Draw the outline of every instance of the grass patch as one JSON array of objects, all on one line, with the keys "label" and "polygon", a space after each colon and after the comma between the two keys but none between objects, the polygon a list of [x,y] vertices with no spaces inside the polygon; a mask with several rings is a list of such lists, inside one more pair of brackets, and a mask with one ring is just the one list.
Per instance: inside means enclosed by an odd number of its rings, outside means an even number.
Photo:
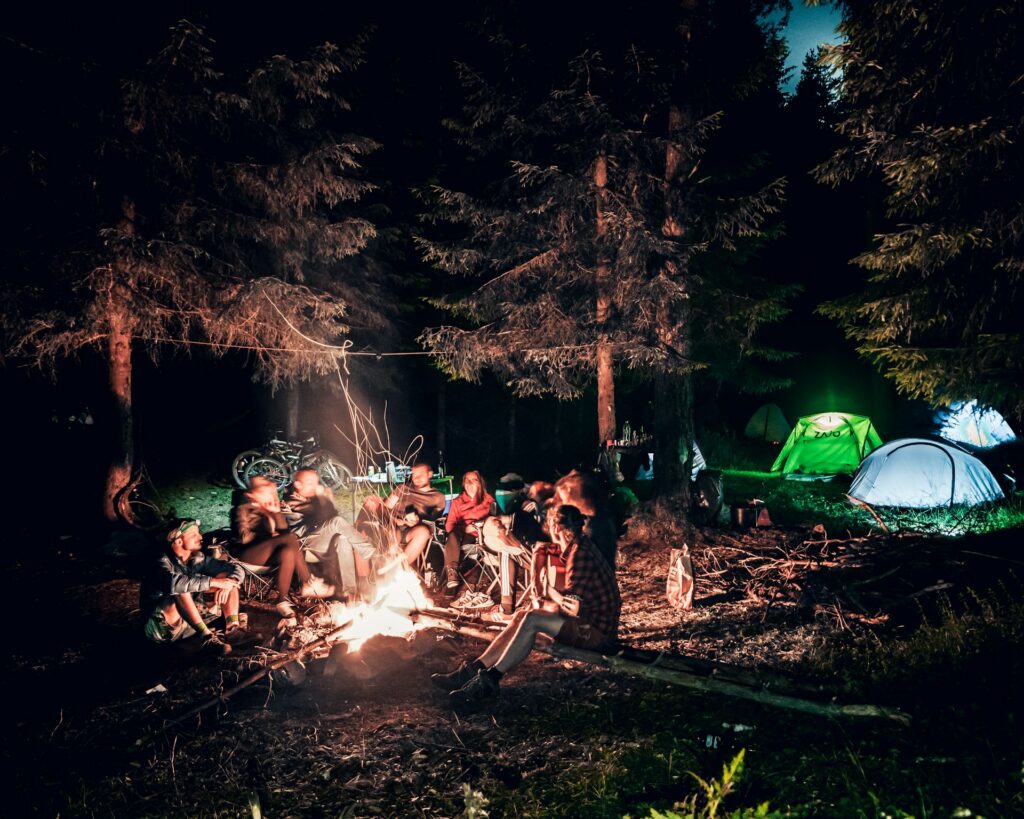
[{"label": "grass patch", "polygon": [[979,699],[985,700],[986,674],[994,673],[999,680],[1019,673],[1023,664],[1020,649],[1024,644],[1024,589],[1014,574],[1009,582],[1001,582],[982,594],[969,590],[955,600],[942,597],[935,614],[929,615],[922,610],[922,625],[910,636],[884,643],[871,634],[820,647],[809,659],[810,666],[817,672],[892,692],[902,691],[915,697],[920,679],[929,679],[941,690],[951,686],[976,688]]},{"label": "grass patch", "polygon": [[[878,523],[866,509],[850,502],[845,494],[849,487],[850,477],[838,476],[829,481],[809,481],[787,480],[777,473],[727,469],[724,473],[725,504],[741,504],[754,499],[761,499],[767,504],[774,524],[784,526],[823,525],[830,535],[838,536],[847,530],[852,536],[880,530]],[[998,502],[971,507],[960,506],[921,510],[879,507],[874,509],[891,533],[913,532],[941,536],[958,536],[971,533],[980,534],[1007,529],[1024,528],[1024,497],[1020,493]]]},{"label": "grass patch", "polygon": [[726,505],[739,504],[755,499],[764,501],[775,525],[787,526],[823,525],[830,534],[840,535],[845,529],[852,534],[862,534],[878,526],[867,511],[850,503],[844,495],[850,483],[847,478],[811,482],[786,480],[778,473],[735,470],[726,470],[723,477]]}]

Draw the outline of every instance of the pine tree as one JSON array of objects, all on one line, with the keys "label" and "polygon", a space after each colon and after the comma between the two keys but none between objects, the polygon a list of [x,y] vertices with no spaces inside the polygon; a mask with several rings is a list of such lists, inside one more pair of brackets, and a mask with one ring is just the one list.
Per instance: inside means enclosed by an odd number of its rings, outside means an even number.
[{"label": "pine tree", "polygon": [[[524,48],[509,48],[512,58],[492,81],[479,70],[463,67],[467,106],[460,124],[468,146],[493,160],[483,168],[502,167],[493,157],[503,157],[511,171],[473,193],[435,187],[430,223],[455,225],[463,231],[452,241],[422,239],[425,259],[452,273],[469,277],[471,290],[440,302],[466,323],[433,328],[420,337],[451,374],[474,380],[486,367],[495,370],[519,394],[550,392],[564,398],[577,396],[584,385],[597,375],[600,437],[615,437],[614,415],[608,418],[605,382],[614,366],[636,367],[657,377],[657,408],[673,405],[658,429],[661,489],[668,492],[683,485],[685,472],[676,455],[693,441],[689,374],[713,361],[720,376],[748,357],[774,354],[752,342],[757,327],[782,313],[777,295],[754,287],[746,257],[765,236],[766,222],[781,197],[781,181],[768,179],[757,185],[737,169],[740,157],[728,150],[736,141],[721,139],[723,115],[698,88],[726,62],[720,53],[714,66],[703,65],[684,83],[675,65],[692,56],[677,20],[669,22],[644,17],[649,42],[630,38],[599,51],[585,50],[562,66],[564,80],[536,91],[515,80],[523,75],[552,77],[552,66],[523,68]],[[708,14],[728,37],[728,17],[736,3],[719,3]],[[748,4],[740,4],[751,23],[755,15]],[[742,81],[761,87],[747,72]],[[730,93],[742,97],[738,79]],[[700,56],[715,53],[706,42]]]},{"label": "pine tree", "polygon": [[326,44],[301,62],[277,56],[236,86],[214,67],[211,43],[201,28],[183,20],[172,28],[169,45],[120,85],[121,93],[91,126],[96,136],[94,165],[77,169],[79,179],[96,191],[88,217],[93,228],[54,265],[61,273],[32,295],[48,306],[30,315],[14,348],[41,365],[84,348],[97,348],[105,357],[117,410],[116,439],[105,494],[105,514],[112,519],[115,495],[129,480],[134,460],[132,422],[132,350],[141,345],[155,355],[166,345],[202,344],[219,354],[239,347],[249,352],[259,375],[274,385],[336,370],[349,314],[372,301],[374,289],[354,264],[348,272],[344,266],[374,236],[374,227],[350,208],[371,186],[359,178],[359,157],[376,146],[366,138],[335,135],[334,117],[345,104],[333,89],[334,78],[358,63],[358,50],[345,52]]},{"label": "pine tree", "polygon": [[886,186],[888,223],[869,249],[853,260],[869,273],[864,289],[849,298],[824,305],[821,311],[838,321],[863,356],[871,360],[903,393],[939,404],[972,398],[1024,417],[1024,345],[1020,334],[1021,287],[1024,259],[1021,181],[1024,170],[1024,91],[1020,80],[1024,72],[1024,5],[1018,0],[1001,0],[980,4],[954,0],[932,0],[911,4],[886,0],[843,2],[845,43],[829,49],[829,58],[842,75],[843,101],[850,111],[838,128],[848,142],[817,171],[820,180],[834,185],[856,177],[880,176]]}]

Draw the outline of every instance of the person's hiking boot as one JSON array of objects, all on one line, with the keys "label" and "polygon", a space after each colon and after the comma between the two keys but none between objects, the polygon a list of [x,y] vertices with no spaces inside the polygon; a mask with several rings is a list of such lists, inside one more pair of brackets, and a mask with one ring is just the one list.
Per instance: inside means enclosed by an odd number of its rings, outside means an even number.
[{"label": "person's hiking boot", "polygon": [[301,585],[300,595],[304,597],[325,598],[332,596],[335,592],[335,587],[318,577],[310,577],[310,579]]},{"label": "person's hiking boot", "polygon": [[212,630],[208,630],[204,635],[202,645],[203,649],[208,650],[212,653],[223,655],[231,654],[232,646],[227,642],[216,632]]},{"label": "person's hiking boot", "polygon": [[456,701],[464,703],[474,703],[495,698],[500,694],[500,683],[487,671],[480,671],[461,687],[449,693],[450,698]]},{"label": "person's hiking boot", "polygon": [[449,593],[456,591],[460,585],[460,579],[457,566],[448,566],[445,568],[446,584],[446,588]]},{"label": "person's hiking boot", "polygon": [[460,688],[470,681],[478,673],[478,668],[473,666],[468,662],[464,662],[461,666],[454,671],[449,673],[438,673],[432,674],[430,678],[433,685],[446,691],[450,692]]}]

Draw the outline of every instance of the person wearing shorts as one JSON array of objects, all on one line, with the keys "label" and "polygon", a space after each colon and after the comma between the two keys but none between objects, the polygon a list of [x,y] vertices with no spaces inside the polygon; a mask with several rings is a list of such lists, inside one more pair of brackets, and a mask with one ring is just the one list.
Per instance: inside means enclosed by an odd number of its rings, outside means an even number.
[{"label": "person wearing shorts", "polygon": [[[223,614],[225,623],[224,635],[228,635],[241,629],[239,614],[239,588],[244,576],[241,566],[210,556],[202,550],[202,537],[199,520],[184,518],[178,520],[167,533],[165,547],[140,589],[140,610],[144,616],[143,630],[146,637],[157,644],[170,643],[199,634],[206,645],[226,654],[231,651],[231,645],[207,624]],[[208,605],[207,595],[213,597],[213,606]]]}]

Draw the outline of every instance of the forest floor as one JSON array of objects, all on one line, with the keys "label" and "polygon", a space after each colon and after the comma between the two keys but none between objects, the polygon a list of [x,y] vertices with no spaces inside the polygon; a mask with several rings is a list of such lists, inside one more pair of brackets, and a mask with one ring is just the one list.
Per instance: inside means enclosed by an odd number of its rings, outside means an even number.
[{"label": "forest floor", "polygon": [[[689,545],[697,573],[697,598],[691,612],[676,612],[664,600],[668,547],[682,543],[672,515],[647,504],[632,520],[620,545],[619,578],[624,603],[621,636],[626,644],[764,671],[783,670],[836,691],[839,701],[893,706],[908,713],[910,725],[887,720],[825,718],[651,681],[538,654],[503,680],[500,700],[472,709],[455,709],[428,677],[480,651],[479,641],[428,628],[409,639],[375,638],[362,647],[360,674],[325,661],[309,663],[302,685],[258,684],[198,718],[164,731],[165,723],[237,681],[259,656],[256,645],[223,658],[209,657],[188,642],[163,649],[146,644],[137,629],[137,554],[130,538],[68,538],[6,553],[4,571],[14,598],[8,625],[2,766],[8,772],[7,815],[116,816],[647,816],[704,792],[692,774],[711,780],[743,749],[744,766],[719,812],[767,802],[783,816],[1006,816],[1024,814],[1024,742],[1020,704],[1024,610],[1018,573],[1024,565],[1019,529],[951,538],[914,534],[831,534],[813,521],[763,529],[704,528],[691,533]],[[252,633],[268,637],[276,624],[267,605],[247,603]],[[694,814],[708,815],[701,796]]]}]

